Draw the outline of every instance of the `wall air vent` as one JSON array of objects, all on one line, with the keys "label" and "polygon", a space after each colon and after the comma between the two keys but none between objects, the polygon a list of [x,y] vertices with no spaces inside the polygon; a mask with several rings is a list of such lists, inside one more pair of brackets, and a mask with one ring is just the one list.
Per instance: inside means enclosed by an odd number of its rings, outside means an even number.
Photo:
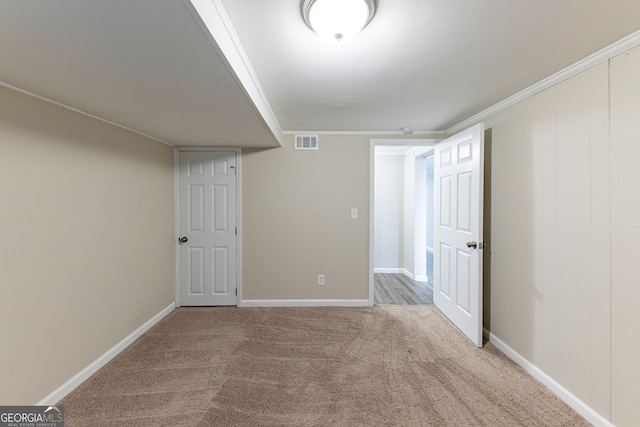
[{"label": "wall air vent", "polygon": [[319,150],[318,143],[318,135],[296,135],[295,138],[295,147],[294,145],[295,150]]}]

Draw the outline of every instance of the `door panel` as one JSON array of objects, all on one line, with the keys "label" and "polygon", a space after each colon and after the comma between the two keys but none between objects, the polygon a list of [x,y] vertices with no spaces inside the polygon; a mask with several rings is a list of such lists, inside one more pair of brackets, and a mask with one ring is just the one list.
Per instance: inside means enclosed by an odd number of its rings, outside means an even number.
[{"label": "door panel", "polygon": [[205,265],[204,261],[205,251],[205,247],[198,247],[190,246],[188,249],[188,273],[189,293],[192,295],[204,295],[204,284],[205,276],[204,271]]},{"label": "door panel", "polygon": [[[451,277],[450,273],[451,271],[450,267],[451,255],[451,246],[444,243],[440,243],[440,256],[436,258],[439,262],[439,269],[440,273],[439,278],[439,294],[448,299],[451,300]],[[435,266],[436,262],[434,260],[434,277],[435,275]]]},{"label": "door panel", "polygon": [[205,151],[201,152],[179,152],[179,225],[180,237],[188,239],[180,245],[180,281],[179,304],[204,306],[215,305],[237,305],[236,291],[237,285],[236,281],[237,249],[236,221],[237,182],[236,171],[236,153],[232,151]]},{"label": "door panel", "polygon": [[189,220],[188,231],[191,233],[200,232],[204,231],[204,185],[188,185],[189,198],[188,202],[189,208]]},{"label": "door panel", "polygon": [[224,247],[213,247],[213,274],[214,272],[213,281],[213,289],[214,295],[225,295],[229,292],[228,271],[228,248]]},{"label": "door panel", "polygon": [[458,308],[463,311],[468,315],[470,315],[470,291],[471,279],[470,274],[472,269],[471,266],[471,255],[469,252],[461,250],[457,250],[457,255],[456,264],[457,270],[456,274],[457,282],[457,288],[456,292]]},{"label": "door panel", "polygon": [[457,230],[460,232],[464,232],[471,235],[471,197],[472,175],[469,171],[469,173],[462,173],[458,174],[458,183],[457,192],[458,196],[457,213]]},{"label": "door panel", "polygon": [[479,124],[436,145],[435,150],[435,186],[434,273],[434,303],[476,346],[482,346],[482,254],[483,148],[484,124]]},{"label": "door panel", "polygon": [[440,190],[440,205],[439,209],[435,209],[440,211],[439,221],[435,224],[438,224],[442,227],[451,228],[451,176],[445,176],[440,179],[441,183]]}]

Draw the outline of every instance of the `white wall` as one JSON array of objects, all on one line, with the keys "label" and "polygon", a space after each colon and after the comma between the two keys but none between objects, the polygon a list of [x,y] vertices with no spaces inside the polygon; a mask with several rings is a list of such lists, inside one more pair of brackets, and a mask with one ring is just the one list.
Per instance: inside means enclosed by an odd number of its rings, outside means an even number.
[{"label": "white wall", "polygon": [[[407,148],[406,154],[380,154],[375,157],[375,251],[374,268],[381,272],[385,270],[405,273],[418,280],[427,280],[426,269],[426,252],[428,229],[433,227],[433,197],[428,195],[433,193],[433,178],[429,183],[426,177],[429,161],[432,169],[433,162],[425,158],[423,153],[429,149],[417,147],[413,149]],[[391,217],[393,222],[387,222]]]},{"label": "white wall", "polygon": [[427,183],[426,179],[427,163],[424,156],[415,156],[414,152],[406,157],[412,157],[414,164],[414,191],[413,195],[414,205],[413,207],[414,211],[413,219],[414,223],[413,232],[413,242],[414,246],[413,251],[413,270],[414,280],[427,281],[426,260],[427,215]]},{"label": "white wall", "polygon": [[434,218],[434,160],[432,155],[426,159],[426,221],[427,225],[426,242],[427,247],[433,250],[433,244],[434,232],[433,228]]},{"label": "white wall", "polygon": [[403,235],[403,198],[404,186],[403,182],[404,156],[379,154],[375,156],[374,199],[374,269],[398,269],[402,265],[401,250]]},{"label": "white wall", "polygon": [[404,173],[403,210],[403,237],[401,253],[402,261],[402,268],[413,275],[415,270],[415,178],[415,163],[413,155],[408,155],[404,156]]}]

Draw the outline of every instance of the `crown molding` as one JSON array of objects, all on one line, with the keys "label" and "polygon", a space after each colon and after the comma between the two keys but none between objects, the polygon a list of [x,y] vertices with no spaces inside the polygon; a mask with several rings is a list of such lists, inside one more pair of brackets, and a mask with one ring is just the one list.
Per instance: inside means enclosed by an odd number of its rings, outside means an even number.
[{"label": "crown molding", "polygon": [[457,124],[446,130],[446,135],[451,136],[467,128],[484,120],[492,115],[497,113],[555,85],[572,77],[592,67],[608,60],[634,47],[640,45],[640,30],[626,37],[585,58],[550,76],[504,100]]},{"label": "crown molding", "polygon": [[40,100],[57,106],[99,121],[122,129],[142,136],[166,145],[171,147],[175,147],[175,145],[163,140],[145,133],[136,130],[123,125],[103,118],[65,104],[51,99],[20,88],[9,84],[0,80],[0,86]]},{"label": "crown molding", "polygon": [[237,79],[240,87],[245,93],[278,143],[282,145],[281,136],[282,132],[275,114],[272,109],[238,37],[222,4],[221,0],[183,0],[183,2],[201,28],[216,51],[218,51],[222,60],[226,62],[229,70]]},{"label": "crown molding", "polygon": [[383,135],[392,136],[399,135],[409,140],[416,136],[425,137],[429,137],[437,139],[442,139],[446,136],[445,131],[415,131],[411,134],[405,134],[401,131],[328,131],[311,131],[308,130],[304,131],[282,131],[283,135],[307,134],[330,135]]}]

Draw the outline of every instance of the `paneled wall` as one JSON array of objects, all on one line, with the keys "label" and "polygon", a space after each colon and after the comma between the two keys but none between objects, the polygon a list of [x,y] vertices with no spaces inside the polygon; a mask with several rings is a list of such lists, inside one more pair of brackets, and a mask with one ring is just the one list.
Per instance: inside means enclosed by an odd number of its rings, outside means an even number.
[{"label": "paneled wall", "polygon": [[611,60],[611,149],[610,153],[611,175],[611,235],[612,357],[612,419],[617,426],[632,426],[640,424],[640,370],[638,366],[640,359],[640,271],[640,176],[639,169],[640,145],[640,46]]},{"label": "paneled wall", "polygon": [[493,116],[485,122],[491,133],[491,245],[490,331],[595,410],[618,426],[638,425],[640,401],[640,375],[635,365],[640,358],[638,333],[630,325],[640,325],[640,316],[636,301],[640,298],[639,248],[634,242],[640,241],[640,193],[635,163],[640,153],[640,137],[634,126],[640,117],[640,47],[597,66]]}]

